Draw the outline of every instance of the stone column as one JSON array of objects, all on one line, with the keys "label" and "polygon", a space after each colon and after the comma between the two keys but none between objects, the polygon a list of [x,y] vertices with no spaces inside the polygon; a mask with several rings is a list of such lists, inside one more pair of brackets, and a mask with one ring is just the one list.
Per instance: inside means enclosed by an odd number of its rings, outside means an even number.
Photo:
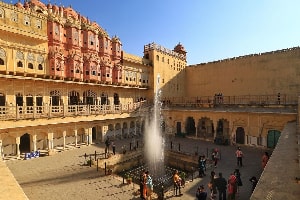
[{"label": "stone column", "polygon": [[92,144],[92,128],[88,128],[88,136],[89,142],[88,140],[89,145]]},{"label": "stone column", "polygon": [[20,157],[20,148],[19,150],[20,142],[20,137],[16,137],[16,152],[17,150],[16,154],[19,159]]},{"label": "stone column", "polygon": [[65,150],[66,142],[66,131],[63,131],[63,150]]},{"label": "stone column", "polygon": [[102,127],[102,141],[103,143],[105,141],[104,137],[107,133],[108,129],[108,126],[104,125]]},{"label": "stone column", "polygon": [[77,133],[77,129],[74,130],[75,142],[75,147],[77,147],[78,143],[78,138],[76,137],[78,137]]},{"label": "stone column", "polygon": [[48,133],[48,150],[52,150],[54,146],[53,141],[53,133]]},{"label": "stone column", "polygon": [[85,141],[86,145],[89,145],[89,128],[87,128],[84,130],[85,134],[85,139],[86,137]]},{"label": "stone column", "polygon": [[36,141],[37,135],[33,135],[32,137],[33,143],[33,151],[36,151],[37,149],[37,139]]}]

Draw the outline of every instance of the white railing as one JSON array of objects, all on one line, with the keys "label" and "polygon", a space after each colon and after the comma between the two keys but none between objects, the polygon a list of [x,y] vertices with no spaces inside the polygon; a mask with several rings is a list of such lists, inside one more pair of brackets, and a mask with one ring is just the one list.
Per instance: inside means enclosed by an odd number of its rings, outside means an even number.
[{"label": "white railing", "polygon": [[7,120],[16,120],[27,119],[50,118],[63,117],[80,116],[99,115],[112,114],[131,113],[136,111],[143,107],[147,106],[147,102],[139,102],[130,104],[122,105],[69,105],[53,106],[49,105],[41,106],[0,106],[0,121]]}]

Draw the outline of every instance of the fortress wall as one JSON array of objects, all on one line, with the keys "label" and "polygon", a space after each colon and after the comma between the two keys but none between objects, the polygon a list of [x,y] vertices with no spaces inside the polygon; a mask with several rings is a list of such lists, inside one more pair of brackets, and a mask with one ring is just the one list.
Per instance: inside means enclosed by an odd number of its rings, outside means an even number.
[{"label": "fortress wall", "polygon": [[266,53],[259,55],[251,55],[219,61],[195,65],[187,67],[186,74],[186,95],[191,97],[200,96],[212,96],[217,93],[221,93],[225,96],[244,95],[269,95],[278,93],[292,95],[298,95],[300,90],[300,48],[295,48],[291,49]]}]

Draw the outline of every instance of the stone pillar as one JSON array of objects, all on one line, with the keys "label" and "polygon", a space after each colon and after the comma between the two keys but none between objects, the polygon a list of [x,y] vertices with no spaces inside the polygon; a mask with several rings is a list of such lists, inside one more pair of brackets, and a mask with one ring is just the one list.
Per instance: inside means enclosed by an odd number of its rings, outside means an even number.
[{"label": "stone pillar", "polygon": [[89,128],[87,128],[84,130],[85,134],[85,141],[86,145],[89,145]]},{"label": "stone pillar", "polygon": [[54,146],[53,141],[53,133],[48,133],[48,150],[52,150]]},{"label": "stone pillar", "polygon": [[107,133],[108,129],[108,126],[104,125],[102,127],[102,142],[106,141],[105,140],[104,138]]},{"label": "stone pillar", "polygon": [[77,147],[78,143],[78,138],[76,137],[78,137],[77,133],[77,129],[74,130],[75,142],[75,147]]},{"label": "stone pillar", "polygon": [[65,150],[66,142],[66,131],[63,131],[63,150]]},{"label": "stone pillar", "polygon": [[88,128],[88,136],[89,142],[88,140],[89,145],[92,144],[92,128]]},{"label": "stone pillar", "polygon": [[20,137],[16,137],[16,152],[17,150],[16,154],[19,159],[20,156],[20,148],[19,150],[20,142]]},{"label": "stone pillar", "polygon": [[33,143],[33,151],[37,151],[37,139],[36,141],[37,135],[33,135],[32,137]]}]

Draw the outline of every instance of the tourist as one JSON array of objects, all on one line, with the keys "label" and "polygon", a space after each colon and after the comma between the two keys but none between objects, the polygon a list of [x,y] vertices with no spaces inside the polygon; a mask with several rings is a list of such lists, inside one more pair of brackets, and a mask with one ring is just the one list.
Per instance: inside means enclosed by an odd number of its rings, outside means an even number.
[{"label": "tourist", "polygon": [[[145,174],[145,173],[143,170],[142,173],[140,175],[140,185],[139,183],[140,187],[140,198],[143,200],[145,200],[146,194],[145,195],[144,192],[144,185],[146,181]],[[145,192],[146,193],[146,189]]]},{"label": "tourist", "polygon": [[109,153],[109,147],[111,143],[109,138],[107,135],[107,138],[105,142],[106,148],[105,149],[105,153]]},{"label": "tourist", "polygon": [[204,176],[205,176],[206,165],[206,161],[205,156],[200,156],[198,161],[199,175],[200,178]]},{"label": "tourist", "polygon": [[145,199],[150,200],[152,199],[151,195],[152,197],[153,188],[153,184],[152,179],[149,173],[149,171],[147,171],[146,174],[146,180],[147,194],[147,198]]},{"label": "tourist", "polygon": [[263,156],[262,157],[262,169],[264,169],[269,159],[269,155],[268,152],[265,152]]},{"label": "tourist", "polygon": [[234,174],[236,178],[237,186],[237,194],[239,191],[239,187],[243,185],[242,182],[241,178],[241,174],[239,170],[240,169],[235,169]]},{"label": "tourist", "polygon": [[226,200],[226,196],[227,182],[225,178],[223,177],[221,172],[220,171],[219,176],[215,181],[216,186],[219,193],[219,200]]},{"label": "tourist", "polygon": [[236,152],[237,162],[237,166],[243,167],[243,165],[242,161],[244,154],[243,156],[243,152],[242,152],[240,147],[239,146]]},{"label": "tourist", "polygon": [[254,191],[256,186],[258,182],[257,178],[254,176],[249,179],[249,180],[252,184],[252,194],[253,192]]},{"label": "tourist", "polygon": [[211,178],[209,183],[208,184],[208,188],[209,188],[211,193],[210,194],[211,197],[209,198],[214,199],[216,198],[217,190],[215,181],[217,177],[216,176],[214,171],[211,172],[211,177],[209,178]]},{"label": "tourist", "polygon": [[174,188],[175,192],[175,196],[181,195],[181,179],[178,173],[178,171],[177,169],[174,173],[173,178]]},{"label": "tourist", "polygon": [[219,152],[217,148],[215,149],[214,150],[212,154],[212,158],[214,163],[214,166],[216,169],[219,158]]},{"label": "tourist", "polygon": [[115,145],[115,144],[116,143],[112,142],[112,149],[114,156],[115,154],[115,149],[116,151],[115,147],[116,149]]},{"label": "tourist", "polygon": [[231,173],[231,174],[228,180],[228,200],[235,200],[236,192],[237,188],[236,183],[237,185],[237,180],[234,174],[235,173]]},{"label": "tourist", "polygon": [[197,200],[206,200],[207,198],[207,192],[204,190],[204,186],[202,185],[197,189],[196,196]]}]

